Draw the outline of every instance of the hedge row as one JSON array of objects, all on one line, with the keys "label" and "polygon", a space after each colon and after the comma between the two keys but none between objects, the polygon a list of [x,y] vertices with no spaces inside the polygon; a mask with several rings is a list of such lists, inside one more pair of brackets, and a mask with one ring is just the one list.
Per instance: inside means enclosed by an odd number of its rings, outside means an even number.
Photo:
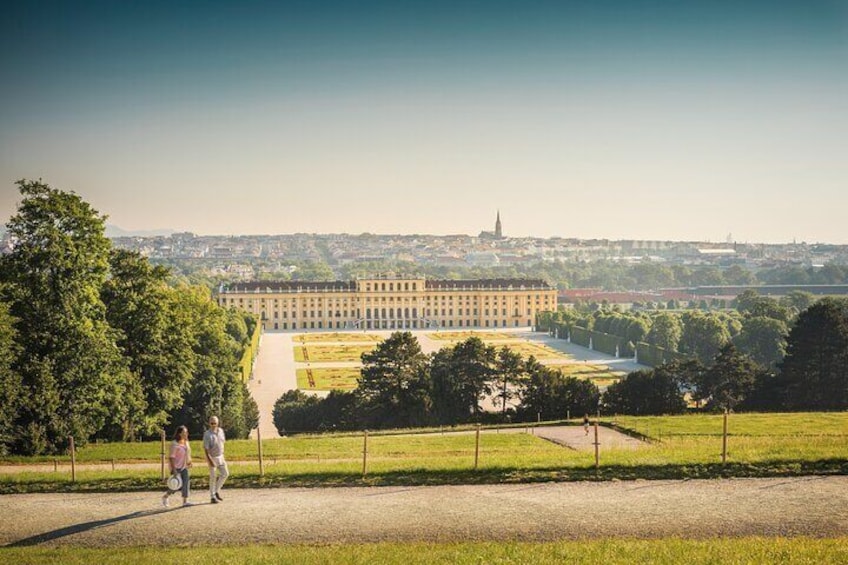
[{"label": "hedge row", "polygon": [[643,342],[639,342],[636,346],[637,354],[637,359],[640,364],[656,367],[660,365],[678,360],[685,361],[688,357],[682,354],[668,350],[664,348]]},{"label": "hedge row", "polygon": [[253,368],[253,363],[258,351],[262,325],[258,323],[256,323],[249,342],[245,349],[239,365],[242,381],[246,383],[252,374]]}]

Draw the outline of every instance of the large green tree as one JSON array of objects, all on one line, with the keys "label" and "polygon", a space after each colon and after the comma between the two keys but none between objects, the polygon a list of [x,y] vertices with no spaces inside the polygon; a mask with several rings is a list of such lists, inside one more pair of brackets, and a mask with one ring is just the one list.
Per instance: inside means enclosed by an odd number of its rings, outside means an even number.
[{"label": "large green tree", "polygon": [[486,346],[478,337],[472,337],[451,347],[443,348],[433,355],[430,362],[431,394],[435,419],[441,423],[452,423],[468,420],[471,416],[479,413],[481,399],[493,392],[494,379],[496,378],[496,350],[490,346]]},{"label": "large green tree", "polygon": [[590,381],[564,376],[557,370],[540,365],[533,359],[528,362],[526,369],[528,375],[521,393],[521,403],[519,407],[519,417],[526,420],[545,419],[564,419],[568,414],[575,415],[591,413],[597,409],[600,393],[596,385]]},{"label": "large green tree", "polygon": [[786,407],[792,410],[843,410],[848,408],[848,301],[844,299],[823,298],[800,314],[787,339],[787,353],[780,367]]},{"label": "large green tree", "polygon": [[603,396],[603,400],[607,411],[621,414],[646,415],[678,414],[685,411],[686,407],[680,380],[675,371],[667,366],[663,365],[652,370],[641,370],[629,374],[622,380],[609,386]]},{"label": "large green tree", "polygon": [[10,447],[14,444],[17,435],[15,431],[15,423],[21,406],[23,391],[20,375],[13,368],[19,353],[19,348],[17,344],[14,320],[9,313],[9,308],[7,304],[0,302],[0,455],[4,455],[10,451]]},{"label": "large green tree", "polygon": [[679,315],[671,313],[660,313],[654,318],[646,338],[647,342],[670,351],[676,352],[678,348],[683,332],[683,326]]},{"label": "large green tree", "polygon": [[504,345],[497,353],[494,371],[497,376],[499,383],[499,391],[497,395],[501,403],[502,413],[506,413],[507,405],[509,400],[516,395],[515,389],[522,383],[524,375],[524,364],[521,355]]},{"label": "large green tree", "polygon": [[736,350],[732,343],[727,343],[721,349],[710,366],[702,372],[697,380],[693,397],[699,401],[705,401],[707,408],[713,410],[734,409],[745,400],[754,390],[759,377],[763,371],[762,367],[745,355]]},{"label": "large green tree", "polygon": [[787,324],[781,320],[763,316],[755,316],[745,319],[741,332],[733,340],[738,349],[749,356],[756,362],[766,367],[773,368],[782,360],[785,353],[786,337],[789,331]]},{"label": "large green tree", "polygon": [[362,370],[357,391],[363,402],[363,408],[366,413],[366,424],[372,427],[397,427],[421,425],[426,422],[430,407],[429,382],[427,356],[423,354],[417,339],[409,332],[395,332],[382,342],[371,352],[362,354]]},{"label": "large green tree", "polygon": [[727,321],[715,313],[704,313],[696,311],[684,314],[683,318],[684,326],[681,338],[680,350],[706,363],[717,355],[720,349],[731,340],[731,333],[728,328]]},{"label": "large green tree", "polygon": [[227,333],[228,319],[242,315],[234,311],[221,309],[212,299],[208,289],[200,287],[181,287],[175,295],[176,300],[173,306],[177,319],[186,320],[188,324],[193,355],[192,373],[181,405],[172,411],[169,419],[173,425],[185,424],[193,435],[201,433],[210,415],[218,415],[221,419],[221,425],[231,437],[246,437],[250,430],[244,412],[246,388],[239,378],[238,364],[244,346]]},{"label": "large green tree", "polygon": [[57,190],[39,181],[22,180],[17,183],[22,197],[17,212],[6,225],[14,243],[13,251],[2,258],[3,293],[10,310],[21,351],[14,368],[21,378],[24,400],[15,420],[17,451],[34,453],[59,451],[67,446],[69,435],[81,443],[106,425],[122,426],[142,402],[140,391],[116,345],[116,334],[107,323],[100,291],[107,277],[110,243],[104,234],[105,218],[74,193]]},{"label": "large green tree", "polygon": [[122,250],[113,250],[110,256],[110,277],[104,284],[101,292],[106,308],[107,319],[112,327],[119,330],[118,345],[128,361],[133,377],[139,382],[145,401],[143,413],[133,414],[130,428],[131,436],[136,433],[151,434],[167,424],[169,412],[180,406],[195,367],[195,355],[193,349],[192,321],[187,311],[176,307],[178,299],[176,291],[167,285],[168,270],[163,267],[153,266],[138,254]]}]

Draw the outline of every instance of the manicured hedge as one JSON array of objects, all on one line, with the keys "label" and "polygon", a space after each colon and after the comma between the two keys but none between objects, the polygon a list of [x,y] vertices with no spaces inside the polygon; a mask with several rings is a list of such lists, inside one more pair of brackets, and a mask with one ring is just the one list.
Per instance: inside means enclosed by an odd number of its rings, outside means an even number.
[{"label": "manicured hedge", "polygon": [[258,323],[255,326],[249,342],[245,349],[239,365],[242,381],[246,383],[252,374],[253,368],[253,363],[259,348],[259,342],[261,333],[262,325]]},{"label": "manicured hedge", "polygon": [[647,365],[654,367],[677,360],[685,360],[689,358],[685,355],[675,352],[650,344],[640,341],[637,345],[637,359],[640,364]]}]

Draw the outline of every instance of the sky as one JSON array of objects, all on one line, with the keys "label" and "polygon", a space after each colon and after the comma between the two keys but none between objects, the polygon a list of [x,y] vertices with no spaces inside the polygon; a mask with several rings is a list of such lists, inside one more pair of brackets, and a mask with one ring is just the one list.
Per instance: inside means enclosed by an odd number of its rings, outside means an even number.
[{"label": "sky", "polygon": [[75,191],[123,230],[171,229],[202,234],[352,233],[451,234],[491,230],[499,209],[507,236],[760,242],[848,242],[848,0],[688,1],[611,0],[252,2],[133,1],[7,2],[0,20],[0,219],[9,219],[19,200],[15,180],[40,178],[55,188]]}]

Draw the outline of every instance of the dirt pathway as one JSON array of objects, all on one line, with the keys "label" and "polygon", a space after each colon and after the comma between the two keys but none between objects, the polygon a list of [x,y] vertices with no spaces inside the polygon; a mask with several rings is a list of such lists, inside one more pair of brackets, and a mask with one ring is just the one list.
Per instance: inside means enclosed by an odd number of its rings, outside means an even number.
[{"label": "dirt pathway", "polygon": [[549,483],[521,485],[225,490],[223,504],[209,505],[204,492],[195,493],[193,499],[201,504],[186,508],[162,509],[159,493],[9,495],[0,497],[0,543],[18,545],[60,545],[97,546],[266,543],[485,540],[554,540],[620,536],[644,538],[675,536],[690,538],[754,535],[773,536],[832,536],[848,534],[848,477],[838,477],[582,483]]}]

